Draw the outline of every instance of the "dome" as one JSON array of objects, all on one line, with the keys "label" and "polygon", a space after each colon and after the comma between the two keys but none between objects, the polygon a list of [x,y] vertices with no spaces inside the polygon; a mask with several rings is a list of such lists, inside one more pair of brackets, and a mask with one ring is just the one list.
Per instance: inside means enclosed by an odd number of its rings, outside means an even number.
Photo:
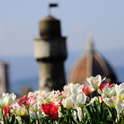
[{"label": "dome", "polygon": [[69,77],[69,82],[76,83],[83,83],[87,80],[85,79],[91,76],[95,76],[99,74],[104,78],[105,77],[111,76],[114,77],[114,81],[116,81],[116,76],[112,68],[105,58],[97,52],[95,51],[93,41],[91,38],[89,41],[89,46],[88,44],[87,50],[84,56],[80,59],[79,60],[74,66],[72,69],[72,70]]},{"label": "dome", "polygon": [[44,19],[40,21],[40,35],[42,38],[57,37],[61,36],[60,23],[60,21],[53,17],[54,16],[49,15],[48,16],[44,18]]}]

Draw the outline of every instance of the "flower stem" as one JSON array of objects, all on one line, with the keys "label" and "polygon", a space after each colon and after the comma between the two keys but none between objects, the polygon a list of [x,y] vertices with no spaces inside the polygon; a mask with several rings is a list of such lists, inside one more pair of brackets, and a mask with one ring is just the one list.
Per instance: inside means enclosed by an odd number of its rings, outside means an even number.
[{"label": "flower stem", "polygon": [[68,112],[69,120],[69,124],[71,124],[71,110],[69,108]]},{"label": "flower stem", "polygon": [[3,109],[1,109],[1,112],[4,124],[7,124],[3,113]]},{"label": "flower stem", "polygon": [[84,120],[84,112],[82,107],[82,114]]},{"label": "flower stem", "polygon": [[29,124],[31,124],[30,116],[29,109],[27,109],[27,110],[29,117]]},{"label": "flower stem", "polygon": [[40,124],[38,117],[37,112],[35,112],[37,121],[38,121],[38,124]]}]

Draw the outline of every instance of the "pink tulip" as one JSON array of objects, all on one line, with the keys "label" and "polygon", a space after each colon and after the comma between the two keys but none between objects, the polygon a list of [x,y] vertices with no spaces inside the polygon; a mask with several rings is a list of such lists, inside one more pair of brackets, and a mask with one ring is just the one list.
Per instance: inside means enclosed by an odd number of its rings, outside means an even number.
[{"label": "pink tulip", "polygon": [[35,104],[37,102],[34,98],[33,96],[27,97],[29,96],[24,96],[23,98],[18,100],[18,104],[21,106],[29,107],[31,105]]},{"label": "pink tulip", "polygon": [[55,99],[53,103],[58,106],[62,106],[62,103],[59,101],[61,100]]},{"label": "pink tulip", "polygon": [[89,85],[87,86],[83,86],[82,91],[86,96],[90,96],[91,92],[92,94],[92,89],[91,91],[92,87]]},{"label": "pink tulip", "polygon": [[62,96],[66,98],[68,95],[69,97],[69,89],[66,89],[62,91]]}]

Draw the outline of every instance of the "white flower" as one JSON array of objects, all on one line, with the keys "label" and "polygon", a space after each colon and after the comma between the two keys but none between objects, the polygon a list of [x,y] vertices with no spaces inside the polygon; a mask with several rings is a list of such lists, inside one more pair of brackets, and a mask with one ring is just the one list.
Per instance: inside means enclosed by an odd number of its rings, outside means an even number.
[{"label": "white flower", "polygon": [[12,104],[11,108],[12,106],[11,112],[15,114],[17,116],[23,116],[27,114],[27,110],[23,107],[22,107],[16,102],[13,104]]},{"label": "white flower", "polygon": [[79,93],[80,92],[82,92],[82,89],[83,85],[78,84],[74,84],[70,83],[69,85],[70,95],[75,94],[75,95]]},{"label": "white flower", "polygon": [[103,99],[106,104],[107,105],[111,108],[115,108],[116,106],[116,101],[117,103],[116,98],[117,97],[114,97],[110,98],[105,98]]},{"label": "white flower", "polygon": [[16,116],[16,118],[19,124],[22,124],[22,121],[20,116]]},{"label": "white flower", "polygon": [[33,96],[36,98],[39,98],[40,99],[46,95],[48,93],[45,91],[38,90],[34,92],[29,92],[28,95],[28,97]]},{"label": "white flower", "polygon": [[117,85],[116,83],[115,88],[116,92],[116,96],[121,100],[123,100],[124,98],[124,85],[123,84]]},{"label": "white flower", "polygon": [[58,117],[62,117],[63,115],[60,110],[59,112],[58,110]]},{"label": "white flower", "polygon": [[100,75],[98,75],[95,77],[91,76],[90,78],[87,78],[88,83],[96,90],[98,89],[102,81],[103,81]]},{"label": "white flower", "polygon": [[114,97],[116,95],[116,91],[114,87],[109,88],[108,86],[104,86],[106,87],[102,90],[102,94],[101,95],[109,98]]},{"label": "white flower", "polygon": [[0,98],[0,107],[3,108],[7,105],[11,105],[14,101],[16,99],[16,95],[13,93],[10,94],[6,93],[7,94],[3,93],[2,96],[2,98]]},{"label": "white flower", "polygon": [[120,114],[124,108],[124,100],[123,102],[121,101],[122,102],[117,102],[116,107],[117,115],[119,121],[120,118]]},{"label": "white flower", "polygon": [[84,106],[86,102],[86,95],[82,92],[81,92],[76,95],[72,94],[74,95],[71,95],[71,98],[73,102],[77,107],[82,107],[80,108],[84,107]]},{"label": "white flower", "polygon": [[75,107],[77,110],[78,117],[80,121],[82,120],[83,116],[82,109],[84,106],[86,102],[86,95],[82,92],[80,92],[76,95],[74,94],[70,96],[75,106]]},{"label": "white flower", "polygon": [[17,116],[23,116],[27,114],[27,110],[26,109],[22,107],[18,107],[18,108],[12,110],[14,110],[13,113]]},{"label": "white flower", "polygon": [[0,124],[4,124],[3,120],[0,120]]},{"label": "white flower", "polygon": [[65,108],[70,109],[73,107],[73,102],[71,98],[72,97],[68,97],[64,99],[63,99],[62,103]]},{"label": "white flower", "polygon": [[83,119],[83,115],[82,108],[78,107],[76,108],[77,110],[78,117],[80,121]]},{"label": "white flower", "polygon": [[114,108],[116,109],[117,113],[118,121],[120,118],[120,113],[122,113],[122,111],[124,108],[124,100],[120,101],[116,98],[118,97],[113,97],[111,98],[105,98],[104,101],[109,107]]},{"label": "white flower", "polygon": [[108,98],[106,97],[103,99],[106,104],[107,105],[112,108],[115,108],[117,112],[117,117],[119,121],[120,118],[120,113],[122,113],[122,111],[124,108],[124,100],[123,100],[119,98],[117,97],[119,96],[113,96],[115,97]]},{"label": "white flower", "polygon": [[39,109],[40,108],[38,103],[36,103],[30,106],[30,111],[35,112],[37,112]]},{"label": "white flower", "polygon": [[[36,119],[36,121],[38,116],[38,120],[39,119],[43,117],[43,114],[38,112],[37,113],[35,112],[31,112],[30,110],[30,114],[31,118]],[[37,115],[36,116],[36,114],[37,114]]]},{"label": "white flower", "polygon": [[69,96],[70,94],[69,88],[68,85],[65,85],[63,88],[62,95],[64,98]]},{"label": "white flower", "polygon": [[116,83],[115,87],[116,93],[116,107],[114,108],[116,108],[118,120],[120,119],[120,114],[124,108],[124,84],[117,85]]}]

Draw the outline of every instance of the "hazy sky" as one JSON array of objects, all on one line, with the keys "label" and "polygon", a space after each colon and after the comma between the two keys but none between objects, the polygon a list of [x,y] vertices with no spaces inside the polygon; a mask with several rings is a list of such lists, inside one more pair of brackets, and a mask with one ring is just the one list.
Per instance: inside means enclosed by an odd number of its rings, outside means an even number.
[{"label": "hazy sky", "polygon": [[33,39],[39,36],[39,21],[45,17],[48,13],[48,3],[56,2],[59,3],[59,7],[51,10],[53,15],[57,18],[61,20],[62,35],[67,37],[68,51],[76,50],[80,50],[85,48],[87,37],[87,32],[93,32],[96,46],[98,50],[110,50],[123,49],[124,47],[124,0],[57,0],[20,0],[0,0],[0,56],[21,56],[25,55],[25,56],[34,54],[34,41]]}]

